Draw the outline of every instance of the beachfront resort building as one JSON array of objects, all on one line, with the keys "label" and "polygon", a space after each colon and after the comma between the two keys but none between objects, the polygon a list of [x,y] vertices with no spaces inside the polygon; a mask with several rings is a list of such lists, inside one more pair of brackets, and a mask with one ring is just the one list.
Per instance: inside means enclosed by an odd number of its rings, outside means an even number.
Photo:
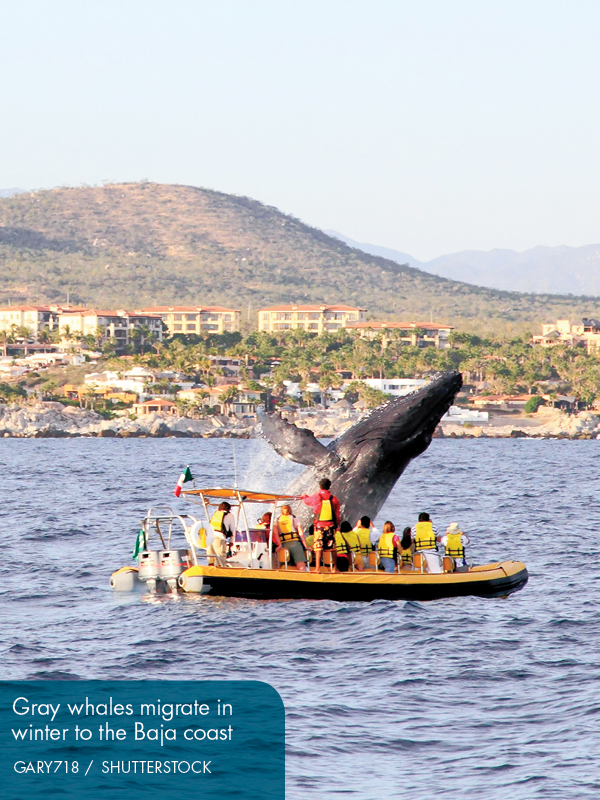
[{"label": "beachfront resort building", "polygon": [[383,348],[387,346],[392,339],[398,339],[406,344],[419,347],[433,346],[440,349],[450,349],[449,333],[454,329],[452,326],[438,323],[412,322],[403,323],[391,321],[361,321],[349,323],[346,327],[350,330],[354,330],[363,338],[373,338],[381,336]]},{"label": "beachfront resort building", "polygon": [[0,331],[9,330],[14,327],[28,330],[31,338],[38,339],[42,329],[52,330],[58,326],[58,314],[63,310],[61,306],[38,305],[13,305],[0,308]]},{"label": "beachfront resort building", "polygon": [[542,324],[542,334],[532,336],[533,343],[544,347],[551,347],[561,345],[570,347],[577,346],[585,346],[588,353],[596,352],[600,347],[600,320],[593,318],[583,318],[573,322],[569,320],[558,320],[554,323]]},{"label": "beachfront resort building", "polygon": [[211,333],[218,334],[240,331],[240,318],[241,314],[239,310],[217,306],[155,306],[143,309],[141,313],[158,314],[167,327],[170,336],[175,334],[196,335]]},{"label": "beachfront resort building", "polygon": [[343,305],[295,305],[281,305],[260,309],[258,317],[258,330],[270,333],[298,329],[318,334],[331,332],[348,327],[352,323],[366,320],[366,309],[359,307],[354,307]]},{"label": "beachfront resort building", "polygon": [[137,312],[130,312],[123,310],[111,311],[86,308],[63,310],[58,313],[58,326],[62,336],[62,343],[68,343],[74,341],[81,337],[90,335],[105,341],[112,339],[116,340],[118,350],[124,348],[138,339],[151,336],[154,340],[162,341],[162,320],[160,315]]}]

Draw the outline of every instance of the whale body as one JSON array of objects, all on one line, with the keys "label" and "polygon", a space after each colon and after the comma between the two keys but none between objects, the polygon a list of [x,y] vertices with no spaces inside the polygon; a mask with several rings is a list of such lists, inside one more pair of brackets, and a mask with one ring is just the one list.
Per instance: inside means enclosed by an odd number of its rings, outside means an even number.
[{"label": "whale body", "polygon": [[[408,395],[390,400],[353,425],[339,437],[326,446],[317,440],[312,432],[289,423],[276,412],[261,417],[262,435],[281,456],[309,467],[288,488],[288,493],[298,495],[316,493],[320,479],[327,476],[332,482],[331,492],[340,500],[342,518],[354,523],[364,514],[374,519],[397,481],[412,459],[423,453],[431,442],[433,434],[441,418],[450,407],[462,385],[462,375],[457,372],[448,372],[436,377],[424,387]],[[312,510],[302,504],[294,511],[302,523],[309,524],[312,520]]]}]

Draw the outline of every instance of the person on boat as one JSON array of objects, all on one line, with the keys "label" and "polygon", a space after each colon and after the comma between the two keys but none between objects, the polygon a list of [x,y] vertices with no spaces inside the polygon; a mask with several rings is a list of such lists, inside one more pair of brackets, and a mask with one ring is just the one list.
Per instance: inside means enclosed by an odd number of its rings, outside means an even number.
[{"label": "person on boat", "polygon": [[[302,495],[302,501],[313,509],[314,515],[314,572],[320,572],[321,555],[322,551],[332,551],[332,557],[335,563],[336,555],[335,534],[340,516],[340,504],[338,499],[330,492],[331,482],[328,478],[322,478],[319,484],[320,488],[319,492],[313,495]],[[338,571],[336,566],[334,571]]]},{"label": "person on boat", "polygon": [[[268,545],[271,532],[271,528],[272,512],[265,512],[257,521],[257,529],[264,531],[265,541]],[[276,556],[277,551],[281,544],[278,533],[277,525],[273,525],[272,542],[271,550],[272,554]]]},{"label": "person on boat", "polygon": [[372,532],[375,531],[376,536],[375,543],[379,540],[379,531],[374,527],[370,518],[365,515],[359,519],[353,531],[358,541],[358,545],[356,549],[352,548],[355,553],[355,568],[359,571],[363,571],[368,564],[369,555],[373,550],[373,543],[371,539]]},{"label": "person on boat", "polygon": [[314,526],[312,523],[307,530],[307,534],[305,534],[305,539],[307,551],[307,564],[310,566],[312,563],[313,550],[314,540]]},{"label": "person on boat", "polygon": [[307,567],[307,562],[305,552],[307,544],[302,527],[296,517],[292,513],[291,505],[283,505],[281,509],[281,514],[277,520],[274,529],[274,534],[277,533],[280,544],[277,548],[278,553],[284,549],[288,552],[292,565],[295,565],[298,570],[304,571]]},{"label": "person on boat", "polygon": [[210,519],[210,523],[214,534],[212,543],[208,545],[206,551],[209,565],[224,567],[227,564],[226,559],[231,546],[232,539],[235,533],[236,521],[228,502],[223,501]]},{"label": "person on boat", "polygon": [[[354,562],[354,568],[359,571],[363,571],[365,562],[362,551],[361,540],[357,528],[352,529],[351,525],[349,530],[343,532],[344,537],[350,559],[350,563]],[[370,548],[370,543],[368,539],[368,530],[362,535],[366,540],[365,548],[367,551],[367,558]]]},{"label": "person on boat", "polygon": [[343,521],[335,535],[336,550],[337,556],[336,561],[337,567],[340,572],[348,572],[349,570],[351,556],[349,544],[347,537],[352,533],[352,528],[350,523],[346,521]]},{"label": "person on boat", "polygon": [[400,544],[399,558],[400,560],[400,571],[413,571],[412,559],[414,550],[414,544],[411,532],[411,527],[409,526],[404,528],[403,535]]},{"label": "person on boat", "polygon": [[440,540],[437,534],[437,529],[433,526],[428,513],[422,511],[419,515],[417,524],[411,530],[411,535],[414,541],[415,547],[415,552],[422,553],[427,563],[427,571],[431,573],[442,573],[442,568],[436,543]]},{"label": "person on boat", "polygon": [[441,537],[441,543],[445,548],[445,554],[453,559],[455,564],[455,571],[467,570],[468,566],[465,557],[465,545],[470,544],[470,540],[468,536],[462,532],[459,526],[456,522],[452,522],[448,527],[445,535]]},{"label": "person on boat", "polygon": [[382,532],[378,542],[377,549],[381,566],[385,572],[391,573],[395,572],[396,566],[397,553],[400,543],[399,537],[395,533],[395,525],[390,521],[385,521]]}]

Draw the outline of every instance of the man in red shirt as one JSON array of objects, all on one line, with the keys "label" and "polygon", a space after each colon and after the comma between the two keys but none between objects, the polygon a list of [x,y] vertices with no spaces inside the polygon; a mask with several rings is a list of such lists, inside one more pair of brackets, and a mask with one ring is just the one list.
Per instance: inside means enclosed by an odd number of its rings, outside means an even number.
[{"label": "man in red shirt", "polygon": [[[316,495],[305,495],[301,498],[305,504],[313,508],[314,514],[314,532],[313,545],[315,556],[314,572],[320,572],[321,555],[322,551],[332,551],[333,564],[336,564],[336,556],[335,533],[340,523],[340,501],[330,492],[331,482],[328,478],[324,478],[319,482],[320,490]],[[336,566],[333,571],[338,571]]]}]

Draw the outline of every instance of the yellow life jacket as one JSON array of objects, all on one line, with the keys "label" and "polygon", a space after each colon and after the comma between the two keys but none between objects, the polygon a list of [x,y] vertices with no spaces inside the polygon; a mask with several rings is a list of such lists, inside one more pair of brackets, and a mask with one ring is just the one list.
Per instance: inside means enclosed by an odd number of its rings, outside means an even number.
[{"label": "yellow life jacket", "polygon": [[433,531],[433,524],[428,520],[427,522],[417,522],[416,527],[415,546],[417,551],[426,550],[437,549],[435,535]]},{"label": "yellow life jacket", "polygon": [[401,562],[404,564],[408,564],[412,563],[412,547],[401,550]]},{"label": "yellow life jacket", "polygon": [[355,528],[353,532],[356,533],[357,537],[359,541],[359,550],[362,555],[366,558],[368,558],[370,552],[372,552],[372,547],[370,539],[370,528],[364,528],[360,525]]},{"label": "yellow life jacket", "polygon": [[345,540],[349,550],[355,553],[361,553],[361,545],[360,538],[356,530],[344,533]]},{"label": "yellow life jacket", "polygon": [[333,522],[333,513],[332,504],[330,499],[322,499],[322,502],[319,517],[319,522]]},{"label": "yellow life jacket", "polygon": [[446,555],[456,558],[463,558],[465,553],[462,541],[462,534],[461,532],[453,534],[447,534],[445,549]]},{"label": "yellow life jacket", "polygon": [[380,557],[390,558],[394,558],[394,549],[393,539],[396,534],[392,531],[387,533],[383,533],[380,538],[377,547],[377,551]]},{"label": "yellow life jacket", "polygon": [[337,531],[336,530],[335,537],[336,550],[338,556],[348,556],[348,549],[344,535]]},{"label": "yellow life jacket", "polygon": [[294,517],[290,515],[282,515],[278,518],[278,524],[281,542],[299,540],[299,535],[294,524]]},{"label": "yellow life jacket", "polygon": [[227,512],[223,510],[217,510],[213,515],[210,520],[210,524],[214,530],[225,534],[226,532],[223,525],[223,519]]}]

